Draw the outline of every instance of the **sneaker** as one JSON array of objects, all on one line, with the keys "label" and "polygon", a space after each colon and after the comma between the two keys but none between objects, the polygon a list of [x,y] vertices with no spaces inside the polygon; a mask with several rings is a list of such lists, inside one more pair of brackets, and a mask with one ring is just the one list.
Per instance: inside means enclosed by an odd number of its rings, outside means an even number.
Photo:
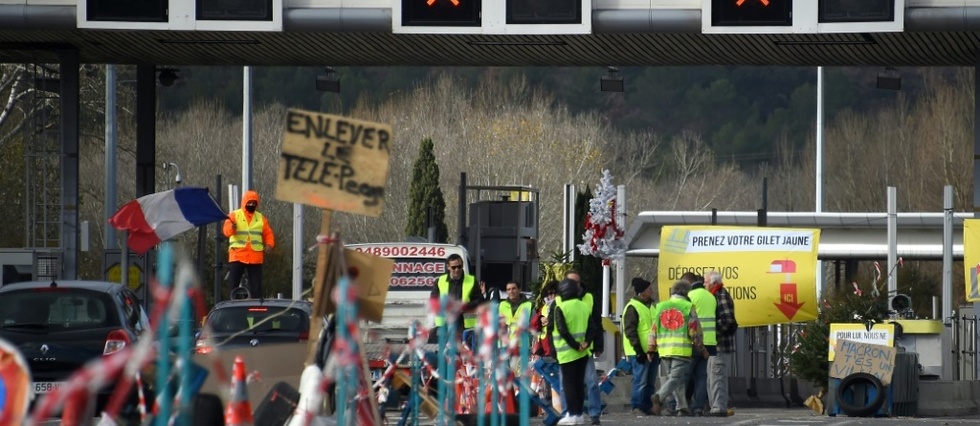
[{"label": "sneaker", "polygon": [[728,412],[720,411],[711,411],[707,413],[707,416],[714,417],[726,417],[729,415]]},{"label": "sneaker", "polygon": [[601,425],[601,421],[599,417],[592,417],[591,420],[591,425]]},{"label": "sneaker", "polygon": [[643,409],[637,408],[633,408],[630,413],[632,415],[639,417],[649,416],[652,414],[648,411]]},{"label": "sneaker", "polygon": [[657,416],[661,414],[662,407],[662,403],[660,398],[658,394],[654,394],[652,397],[652,407],[651,411],[652,415]]},{"label": "sneaker", "polygon": [[679,417],[688,417],[692,416],[692,415],[691,411],[685,408],[683,408],[676,411],[676,416]]},{"label": "sneaker", "polygon": [[704,414],[703,410],[698,409],[694,409],[691,414],[695,417],[702,417]]},{"label": "sneaker", "polygon": [[557,423],[559,425],[576,425],[574,416],[569,415],[571,414],[566,413],[565,416],[560,419]]}]

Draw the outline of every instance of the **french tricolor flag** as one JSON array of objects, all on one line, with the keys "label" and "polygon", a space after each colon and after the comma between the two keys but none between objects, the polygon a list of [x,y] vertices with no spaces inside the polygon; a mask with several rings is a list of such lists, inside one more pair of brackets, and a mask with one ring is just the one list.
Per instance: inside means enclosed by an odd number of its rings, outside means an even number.
[{"label": "french tricolor flag", "polygon": [[206,188],[185,187],[146,195],[124,205],[109,219],[109,223],[117,229],[129,231],[128,246],[138,254],[142,254],[160,242],[166,240],[195,227],[228,219]]}]

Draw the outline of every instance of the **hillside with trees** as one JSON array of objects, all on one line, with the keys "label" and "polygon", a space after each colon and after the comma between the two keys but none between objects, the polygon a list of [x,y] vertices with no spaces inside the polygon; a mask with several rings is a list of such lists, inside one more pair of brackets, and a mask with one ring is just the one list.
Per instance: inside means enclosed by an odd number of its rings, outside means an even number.
[{"label": "hillside with trees", "polygon": [[[399,68],[370,71],[389,75],[389,79],[342,77],[343,93],[325,94],[313,91],[313,71],[292,80],[276,77],[289,69],[257,72],[257,80],[281,81],[283,86],[260,85],[253,120],[253,171],[256,188],[264,199],[260,208],[277,230],[277,249],[268,257],[266,277],[273,291],[289,292],[292,205],[275,200],[274,192],[285,108],[299,107],[389,123],[395,131],[384,208],[380,218],[334,214],[333,225],[349,243],[405,240],[413,170],[423,140],[430,139],[446,207],[445,216],[450,241],[454,241],[459,174],[466,171],[470,185],[532,185],[541,191],[540,251],[544,257],[560,247],[562,184],[575,183],[580,189],[596,185],[602,168],[610,169],[617,184],[627,184],[628,218],[641,210],[754,210],[760,207],[762,177],[768,178],[768,207],[775,211],[812,211],[814,204],[813,90],[811,70],[783,70],[788,83],[742,85],[764,68],[638,69],[627,75],[628,93],[612,95],[597,91],[598,72],[555,69],[472,69],[439,71]],[[973,78],[969,69],[925,69],[919,76],[905,76],[906,91],[881,93],[866,89],[868,70],[833,69],[830,74],[825,150],[825,211],[885,211],[885,187],[898,186],[900,211],[942,211],[942,185],[954,184],[958,212],[971,210]],[[241,124],[239,86],[195,79],[196,72],[183,70],[184,87],[160,88],[161,110],[157,125],[157,161],[179,163],[186,185],[212,187],[218,174],[229,184],[240,180]],[[85,73],[82,82],[90,88],[82,115],[81,176],[102,177],[105,158],[100,104],[101,73]],[[79,220],[91,222],[92,249],[80,258],[81,276],[99,277],[104,219],[102,178],[83,179]],[[133,198],[135,136],[132,97],[120,95],[118,189],[120,203]],[[6,209],[22,219],[26,200],[15,172],[23,169],[23,138],[15,136],[5,141],[0,160],[1,195],[7,202]],[[906,262],[902,273],[921,277],[907,282],[923,284],[916,291],[934,294],[939,268],[935,263]],[[320,223],[319,213],[306,209],[304,245],[312,245]],[[9,229],[0,234],[0,247],[22,247],[24,237]],[[652,275],[654,260],[631,260],[632,271]],[[316,252],[304,254],[308,283]],[[167,189],[173,185],[157,172],[157,189]],[[180,242],[193,248],[197,235],[185,235]],[[177,90],[202,94],[194,97],[174,98]],[[0,122],[0,131],[14,126],[14,122]]]}]

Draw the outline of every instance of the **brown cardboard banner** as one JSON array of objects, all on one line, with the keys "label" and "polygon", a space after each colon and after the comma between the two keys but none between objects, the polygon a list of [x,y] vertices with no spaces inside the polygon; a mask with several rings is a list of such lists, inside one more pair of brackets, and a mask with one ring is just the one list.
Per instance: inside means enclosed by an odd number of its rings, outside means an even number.
[{"label": "brown cardboard banner", "polygon": [[894,372],[896,349],[888,346],[864,343],[843,339],[838,341],[835,350],[836,355],[830,369],[830,377],[842,379],[854,373],[868,373],[879,379],[883,386],[889,386]]},{"label": "brown cardboard banner", "polygon": [[390,125],[334,115],[291,109],[287,111],[280,157],[276,193],[276,198],[283,201],[305,204],[325,209],[354,213],[376,217],[382,212],[392,138],[392,131]]}]

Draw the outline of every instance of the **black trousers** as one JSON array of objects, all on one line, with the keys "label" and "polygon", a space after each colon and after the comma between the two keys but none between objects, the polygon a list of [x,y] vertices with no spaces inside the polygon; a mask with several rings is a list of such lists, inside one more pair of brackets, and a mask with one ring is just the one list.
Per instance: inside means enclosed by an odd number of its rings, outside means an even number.
[{"label": "black trousers", "polygon": [[560,364],[562,384],[562,390],[564,393],[567,406],[565,407],[568,414],[576,416],[582,415],[584,406],[586,389],[583,385],[585,378],[585,373],[589,354],[588,356],[566,363]]},{"label": "black trousers", "polygon": [[248,272],[248,287],[251,298],[260,298],[263,296],[262,289],[262,264],[248,264],[240,262],[229,262],[229,273],[230,285],[229,292],[239,285],[245,272]]}]

